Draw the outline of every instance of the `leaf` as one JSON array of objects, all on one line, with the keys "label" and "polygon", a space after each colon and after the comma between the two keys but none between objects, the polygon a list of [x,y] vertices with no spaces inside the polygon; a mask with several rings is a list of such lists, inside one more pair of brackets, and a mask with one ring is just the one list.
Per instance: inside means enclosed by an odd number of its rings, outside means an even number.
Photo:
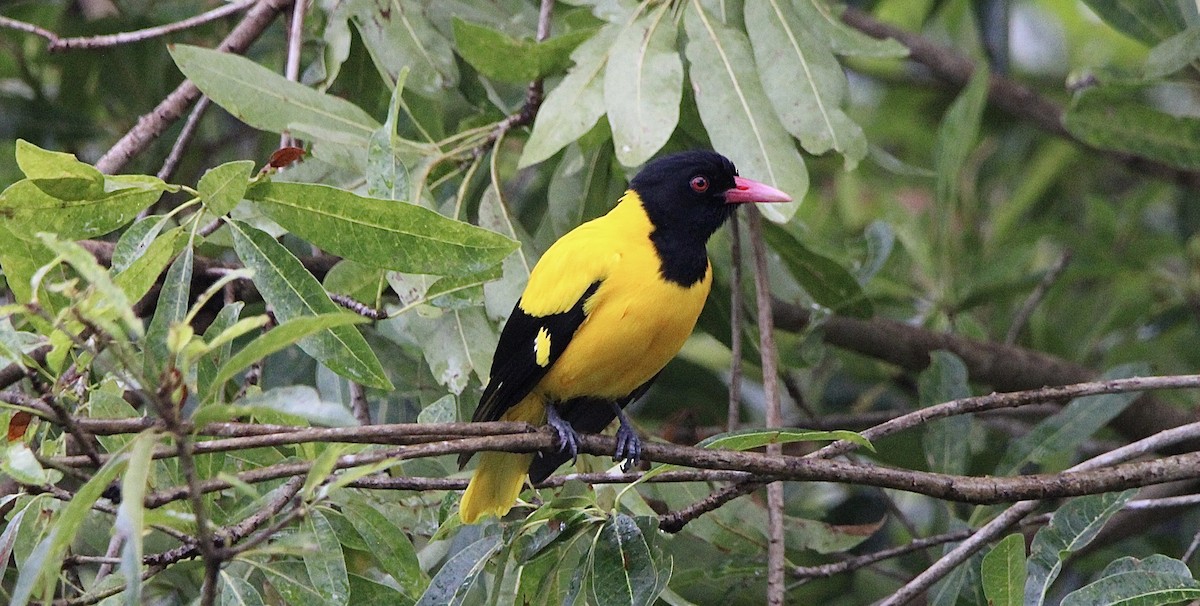
[{"label": "leaf", "polygon": [[254,165],[253,161],[245,160],[226,163],[206,171],[199,181],[197,187],[201,199],[209,212],[217,216],[222,216],[230,212],[242,199],[249,185]]},{"label": "leaf", "polygon": [[950,211],[957,202],[961,172],[978,138],[983,110],[986,104],[990,74],[984,63],[980,65],[968,83],[946,112],[938,129],[934,155],[936,171],[936,195],[939,211],[948,217],[954,214]]},{"label": "leaf", "polygon": [[757,74],[746,68],[753,64],[751,47],[745,33],[727,26],[716,20],[694,1],[686,10],[685,22],[688,39],[686,48],[691,80],[700,116],[715,149],[733,160],[743,176],[766,182],[790,194],[798,202],[764,205],[760,208],[765,216],[775,222],[785,222],[793,216],[808,189],[808,175],[802,159],[773,110]]},{"label": "leaf", "polygon": [[1099,604],[1136,604],[1140,606],[1151,606],[1171,604],[1200,598],[1200,585],[1194,580],[1190,571],[1184,562],[1157,553],[1141,561],[1132,557],[1124,557],[1110,563],[1097,580],[1065,596],[1061,603],[1062,606],[1089,606]]},{"label": "leaf", "polygon": [[170,217],[162,215],[149,215],[136,221],[122,232],[111,253],[110,269],[115,273],[122,272],[132,264],[137,258],[141,257],[170,221]]},{"label": "leaf", "polygon": [[247,195],[270,217],[296,235],[332,253],[367,265],[407,272],[446,275],[475,273],[498,263],[518,247],[518,243],[494,232],[448,218],[419,206],[359,196],[344,190],[322,185],[293,183],[265,183],[252,188]]},{"label": "leaf", "polygon": [[1148,53],[1142,72],[1142,77],[1148,80],[1156,80],[1170,75],[1187,67],[1193,62],[1200,58],[1200,26],[1192,26],[1164,40],[1153,48]]},{"label": "leaf", "polygon": [[1110,84],[1084,89],[1076,94],[1064,117],[1064,126],[1073,135],[1089,145],[1103,149],[1123,151],[1162,162],[1186,170],[1200,170],[1200,120],[1194,117],[1174,116],[1158,111],[1140,100],[1145,91],[1141,86]]},{"label": "leaf", "polygon": [[1066,557],[1090,543],[1112,515],[1116,513],[1137,493],[1136,489],[1117,493],[1107,493],[1076,498],[1069,501],[1054,513],[1049,524],[1036,534],[1030,548],[1027,567],[1028,574],[1024,591],[1024,603],[1028,606],[1040,606],[1044,603],[1048,589],[1058,575]]},{"label": "leaf", "polygon": [[181,225],[150,241],[148,246],[125,268],[113,276],[113,281],[125,294],[130,301],[137,301],[147,294],[162,273],[190,241],[190,231]]},{"label": "leaf", "polygon": [[93,238],[107,234],[134,220],[138,213],[157,201],[164,189],[136,177],[111,177],[107,180],[116,188],[99,198],[74,200],[63,200],[50,196],[30,180],[18,181],[0,193],[0,220],[15,235],[24,239],[32,239],[40,232],[53,233],[66,240],[76,240]]},{"label": "leaf", "polygon": [[[759,77],[766,94],[787,131],[801,142],[807,152],[818,155],[833,149],[843,155],[845,170],[853,170],[866,155],[868,147],[862,129],[840,109],[848,95],[848,83],[845,73],[829,48],[820,38],[808,35],[798,12],[794,11],[787,0],[767,0],[745,3],[746,30],[754,32],[751,42]],[[809,0],[798,0],[799,5]]]},{"label": "leaf", "polygon": [[460,606],[489,559],[504,547],[500,534],[489,534],[463,548],[449,558],[431,581],[429,587],[417,602],[417,606]]},{"label": "leaf", "polygon": [[[1137,393],[1118,393],[1083,397],[1073,400],[1058,413],[1042,421],[1026,434],[1010,443],[995,471],[994,475],[1010,475],[1021,472],[1026,465],[1037,465],[1048,471],[1065,468],[1066,460],[1081,444],[1123,411],[1141,395]],[[1113,368],[1104,374],[1101,380],[1110,380],[1144,375],[1149,370],[1145,364],[1128,364]],[[1052,467],[1046,468],[1050,462],[1058,463]]]},{"label": "leaf", "polygon": [[105,194],[104,175],[92,166],[77,160],[73,154],[44,150],[22,139],[17,139],[15,155],[18,166],[27,178],[49,196],[63,200],[87,200],[103,198]]},{"label": "leaf", "polygon": [[[965,438],[971,435],[973,420],[970,415],[958,415],[930,422],[926,427],[922,441],[930,471],[960,475],[966,472],[970,451],[970,440]],[[919,375],[918,384],[920,407],[925,408],[936,404],[970,396],[967,368],[960,358],[949,352],[940,350],[930,353],[930,365]]]},{"label": "leaf", "polygon": [[[902,58],[908,55],[907,47],[893,39],[876,39],[847,25],[841,21],[840,14],[844,7],[830,5],[823,0],[793,0],[792,6],[799,16],[799,22],[813,35],[822,39],[834,53],[844,56],[875,58]],[[834,11],[840,13],[835,16]]]},{"label": "leaf", "polygon": [[735,450],[743,451],[772,444],[785,444],[798,442],[847,440],[873,451],[874,447],[867,439],[855,432],[842,430],[831,431],[788,429],[779,430],[747,429],[710,436],[696,445],[701,448]]},{"label": "leaf", "polygon": [[52,234],[38,234],[41,242],[60,257],[81,277],[86,281],[89,288],[73,302],[79,313],[93,322],[109,324],[119,321],[123,331],[115,324],[109,327],[110,334],[115,337],[125,335],[133,339],[141,337],[143,332],[142,322],[133,312],[131,303],[123,291],[113,282],[109,272],[98,263],[93,255],[74,242],[60,240]]},{"label": "leaf", "polygon": [[642,606],[653,604],[657,596],[658,575],[650,549],[642,532],[632,517],[619,513],[605,523],[598,534],[590,556],[590,582],[591,596],[595,604]]},{"label": "leaf", "polygon": [[220,592],[221,606],[258,606],[266,604],[256,587],[248,581],[240,577],[232,575],[227,568],[223,568],[220,573]]},{"label": "leaf", "polygon": [[848,271],[835,261],[811,251],[784,229],[769,223],[764,225],[762,237],[779,256],[791,273],[814,301],[839,313],[859,317],[869,317],[873,315],[873,306],[856,279]]},{"label": "leaf", "polygon": [[13,441],[2,447],[3,457],[0,457],[0,471],[6,476],[22,484],[34,486],[42,486],[50,481],[51,475],[40,464],[33,452],[24,441]]},{"label": "leaf", "polygon": [[410,179],[408,169],[402,159],[407,155],[397,132],[404,83],[409,72],[407,68],[401,71],[393,91],[387,117],[383,125],[371,135],[367,149],[367,194],[373,197],[391,200],[402,200],[408,196]]},{"label": "leaf", "polygon": [[309,509],[308,514],[301,525],[302,529],[310,539],[316,542],[315,549],[305,553],[303,560],[313,587],[323,600],[321,604],[334,605],[343,605],[348,603],[350,591],[344,555],[332,526],[318,509]]},{"label": "leaf", "polygon": [[366,322],[367,318],[343,311],[337,311],[313,316],[301,316],[283,322],[252,341],[222,364],[213,380],[211,393],[216,393],[224,383],[255,362],[316,333],[338,327]]},{"label": "leaf", "polygon": [[1025,582],[1025,547],[1024,536],[1020,534],[1012,534],[1003,539],[984,557],[981,568],[984,593],[988,599],[989,606],[1022,606]]},{"label": "leaf", "polygon": [[414,0],[359,0],[353,4],[353,20],[370,55],[381,74],[385,74],[390,84],[398,81],[400,73],[406,69],[412,69],[405,84],[408,89],[424,97],[435,99],[440,98],[444,92],[457,86],[459,75],[450,41],[434,28],[424,13],[424,7]]},{"label": "leaf", "polygon": [[[267,234],[238,221],[229,221],[235,250],[245,266],[255,272],[254,282],[279,321],[283,322],[304,316],[314,316],[339,312],[340,308],[332,302],[319,283],[289,251]],[[353,327],[337,324],[299,341],[299,346],[308,354],[341,376],[368,386],[389,390],[393,388],[377,358],[361,334]]]},{"label": "leaf", "polygon": [[410,606],[414,604],[413,600],[394,587],[351,573],[349,577],[350,585],[350,602],[356,606]]},{"label": "leaf", "polygon": [[114,536],[122,540],[120,569],[125,579],[125,602],[131,606],[141,605],[142,583],[143,534],[145,527],[144,497],[147,489],[154,447],[158,441],[158,430],[145,430],[136,437],[130,450],[128,466],[121,479],[121,498],[113,528]]},{"label": "leaf", "polygon": [[1152,45],[1176,33],[1185,27],[1186,21],[1184,16],[1177,6],[1169,2],[1153,2],[1145,0],[1082,0],[1091,9],[1106,23],[1118,31],[1147,44]]},{"label": "leaf", "polygon": [[371,133],[380,126],[370,115],[348,101],[316,91],[299,83],[288,80],[279,74],[241,56],[183,44],[169,45],[172,57],[179,68],[203,93],[240,120],[253,127],[279,133],[286,131],[291,123],[323,125],[361,142],[363,149]]},{"label": "leaf", "polygon": [[604,104],[612,131],[617,159],[625,166],[640,166],[661,149],[674,131],[678,120],[682,95],[683,67],[676,46],[677,27],[671,17],[671,5],[663,4],[659,9],[638,19],[618,35],[611,49],[604,76],[603,86]]},{"label": "leaf", "polygon": [[10,594],[10,606],[25,606],[37,588],[43,587],[42,600],[48,602],[53,598],[55,581],[60,572],[65,554],[93,506],[114,479],[125,469],[126,456],[117,456],[111,458],[89,479],[57,513],[49,524],[49,532],[36,546],[25,561]]},{"label": "leaf", "polygon": [[357,499],[342,505],[342,511],[366,544],[369,552],[381,570],[390,575],[401,588],[405,594],[414,600],[422,594],[429,585],[429,579],[422,570],[415,548],[402,529],[393,524],[389,519],[365,501]]},{"label": "leaf", "polygon": [[621,25],[609,24],[600,29],[594,36],[580,45],[570,56],[575,64],[557,86],[548,91],[535,119],[531,135],[524,148],[518,164],[519,169],[544,161],[588,132],[605,112],[604,85],[604,69],[612,46],[621,30]]},{"label": "leaf", "polygon": [[527,39],[515,39],[500,31],[466,21],[455,16],[452,23],[455,41],[455,51],[468,63],[483,75],[491,79],[513,83],[524,84],[564,71],[568,66],[571,52],[595,33],[595,29],[583,29],[555,35],[543,42]]},{"label": "leaf", "polygon": [[234,411],[234,416],[244,416],[259,410],[267,410],[301,420],[312,425],[331,427],[344,427],[360,425],[351,412],[343,403],[323,400],[315,388],[303,385],[288,385],[269,389],[259,394],[249,396],[238,401],[229,410]]},{"label": "leaf", "polygon": [[498,338],[487,321],[481,308],[469,308],[460,310],[450,310],[432,318],[409,317],[406,328],[420,345],[423,355],[437,381],[456,395],[461,395],[468,384],[472,371],[484,382],[488,374],[492,353]]},{"label": "leaf", "polygon": [[174,365],[171,358],[173,354],[168,347],[168,337],[171,327],[182,323],[187,314],[194,263],[193,249],[188,245],[173,262],[164,279],[155,310],[146,332],[144,355],[144,374],[152,380],[158,381],[164,370]]}]

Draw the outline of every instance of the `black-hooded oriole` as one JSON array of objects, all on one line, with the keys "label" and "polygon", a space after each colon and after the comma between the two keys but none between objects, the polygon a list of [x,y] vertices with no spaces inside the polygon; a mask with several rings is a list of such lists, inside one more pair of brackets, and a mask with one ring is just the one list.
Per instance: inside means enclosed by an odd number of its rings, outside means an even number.
[{"label": "black-hooded oriole", "polygon": [[711,151],[690,151],[664,157],[650,163],[636,175],[616,206],[605,215],[580,226],[556,241],[539,260],[499,339],[488,382],[472,420],[479,422],[501,420],[551,425],[559,450],[534,454],[484,452],[460,504],[460,519],[469,524],[486,515],[504,516],[514,504],[528,475],[533,483],[539,482],[577,453],[577,432],[599,433],[616,418],[620,421],[615,461],[640,459],[641,442],[622,409],[640,396],[690,335],[710,291],[712,273],[706,250],[707,240],[742,203],[790,201],[788,194],[767,185],[740,177],[731,160]]}]

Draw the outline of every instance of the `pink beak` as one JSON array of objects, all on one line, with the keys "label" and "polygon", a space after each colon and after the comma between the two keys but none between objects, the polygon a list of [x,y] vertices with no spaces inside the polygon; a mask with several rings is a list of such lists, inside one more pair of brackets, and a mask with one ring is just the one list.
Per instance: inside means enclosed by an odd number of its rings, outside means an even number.
[{"label": "pink beak", "polygon": [[790,202],[792,198],[785,192],[763,183],[737,176],[735,180],[735,188],[725,191],[726,204]]}]

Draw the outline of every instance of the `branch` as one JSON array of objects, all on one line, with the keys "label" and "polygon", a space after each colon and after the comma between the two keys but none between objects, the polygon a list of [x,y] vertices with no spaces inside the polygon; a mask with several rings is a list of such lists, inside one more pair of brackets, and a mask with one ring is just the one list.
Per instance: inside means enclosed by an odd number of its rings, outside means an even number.
[{"label": "branch", "polygon": [[[1200,173],[1181,169],[1130,153],[1094,148],[1072,136],[1063,125],[1063,109],[1026,86],[996,73],[991,73],[988,96],[990,104],[1049,133],[1106,156],[1132,169],[1152,176],[1169,180],[1192,189],[1200,189]],[[849,6],[841,15],[842,20],[852,27],[877,39],[893,38],[908,48],[910,59],[926,67],[939,79],[960,88],[966,85],[975,69],[974,61],[949,48],[938,45],[915,33],[878,21],[868,14]]]},{"label": "branch", "polygon": [[[141,152],[176,120],[180,118],[188,105],[200,96],[200,91],[192,82],[185,80],[149,113],[142,116],[134,127],[125,135],[96,162],[95,167],[103,173],[111,174],[120,170],[135,156]],[[234,53],[243,53],[274,19],[281,9],[291,4],[293,0],[259,0],[216,49]]]}]

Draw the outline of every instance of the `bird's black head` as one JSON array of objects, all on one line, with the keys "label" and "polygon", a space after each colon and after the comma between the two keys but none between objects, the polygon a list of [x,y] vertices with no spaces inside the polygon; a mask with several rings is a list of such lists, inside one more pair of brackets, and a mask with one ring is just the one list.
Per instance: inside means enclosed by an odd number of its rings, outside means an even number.
[{"label": "bird's black head", "polygon": [[730,160],[715,152],[696,150],[665,156],[646,165],[632,180],[630,188],[637,193],[654,228],[650,236],[662,260],[662,273],[665,278],[687,286],[701,279],[708,266],[704,247],[708,239],[732,214],[740,203],[790,201],[790,196],[774,188],[739,176],[736,168]]},{"label": "bird's black head", "polygon": [[733,163],[722,155],[709,151],[689,151],[662,157],[646,165],[633,179],[630,186],[639,196],[656,232],[669,232],[673,235],[702,244],[724,223],[738,206],[726,203],[725,192],[736,187],[735,178],[739,173]]}]

